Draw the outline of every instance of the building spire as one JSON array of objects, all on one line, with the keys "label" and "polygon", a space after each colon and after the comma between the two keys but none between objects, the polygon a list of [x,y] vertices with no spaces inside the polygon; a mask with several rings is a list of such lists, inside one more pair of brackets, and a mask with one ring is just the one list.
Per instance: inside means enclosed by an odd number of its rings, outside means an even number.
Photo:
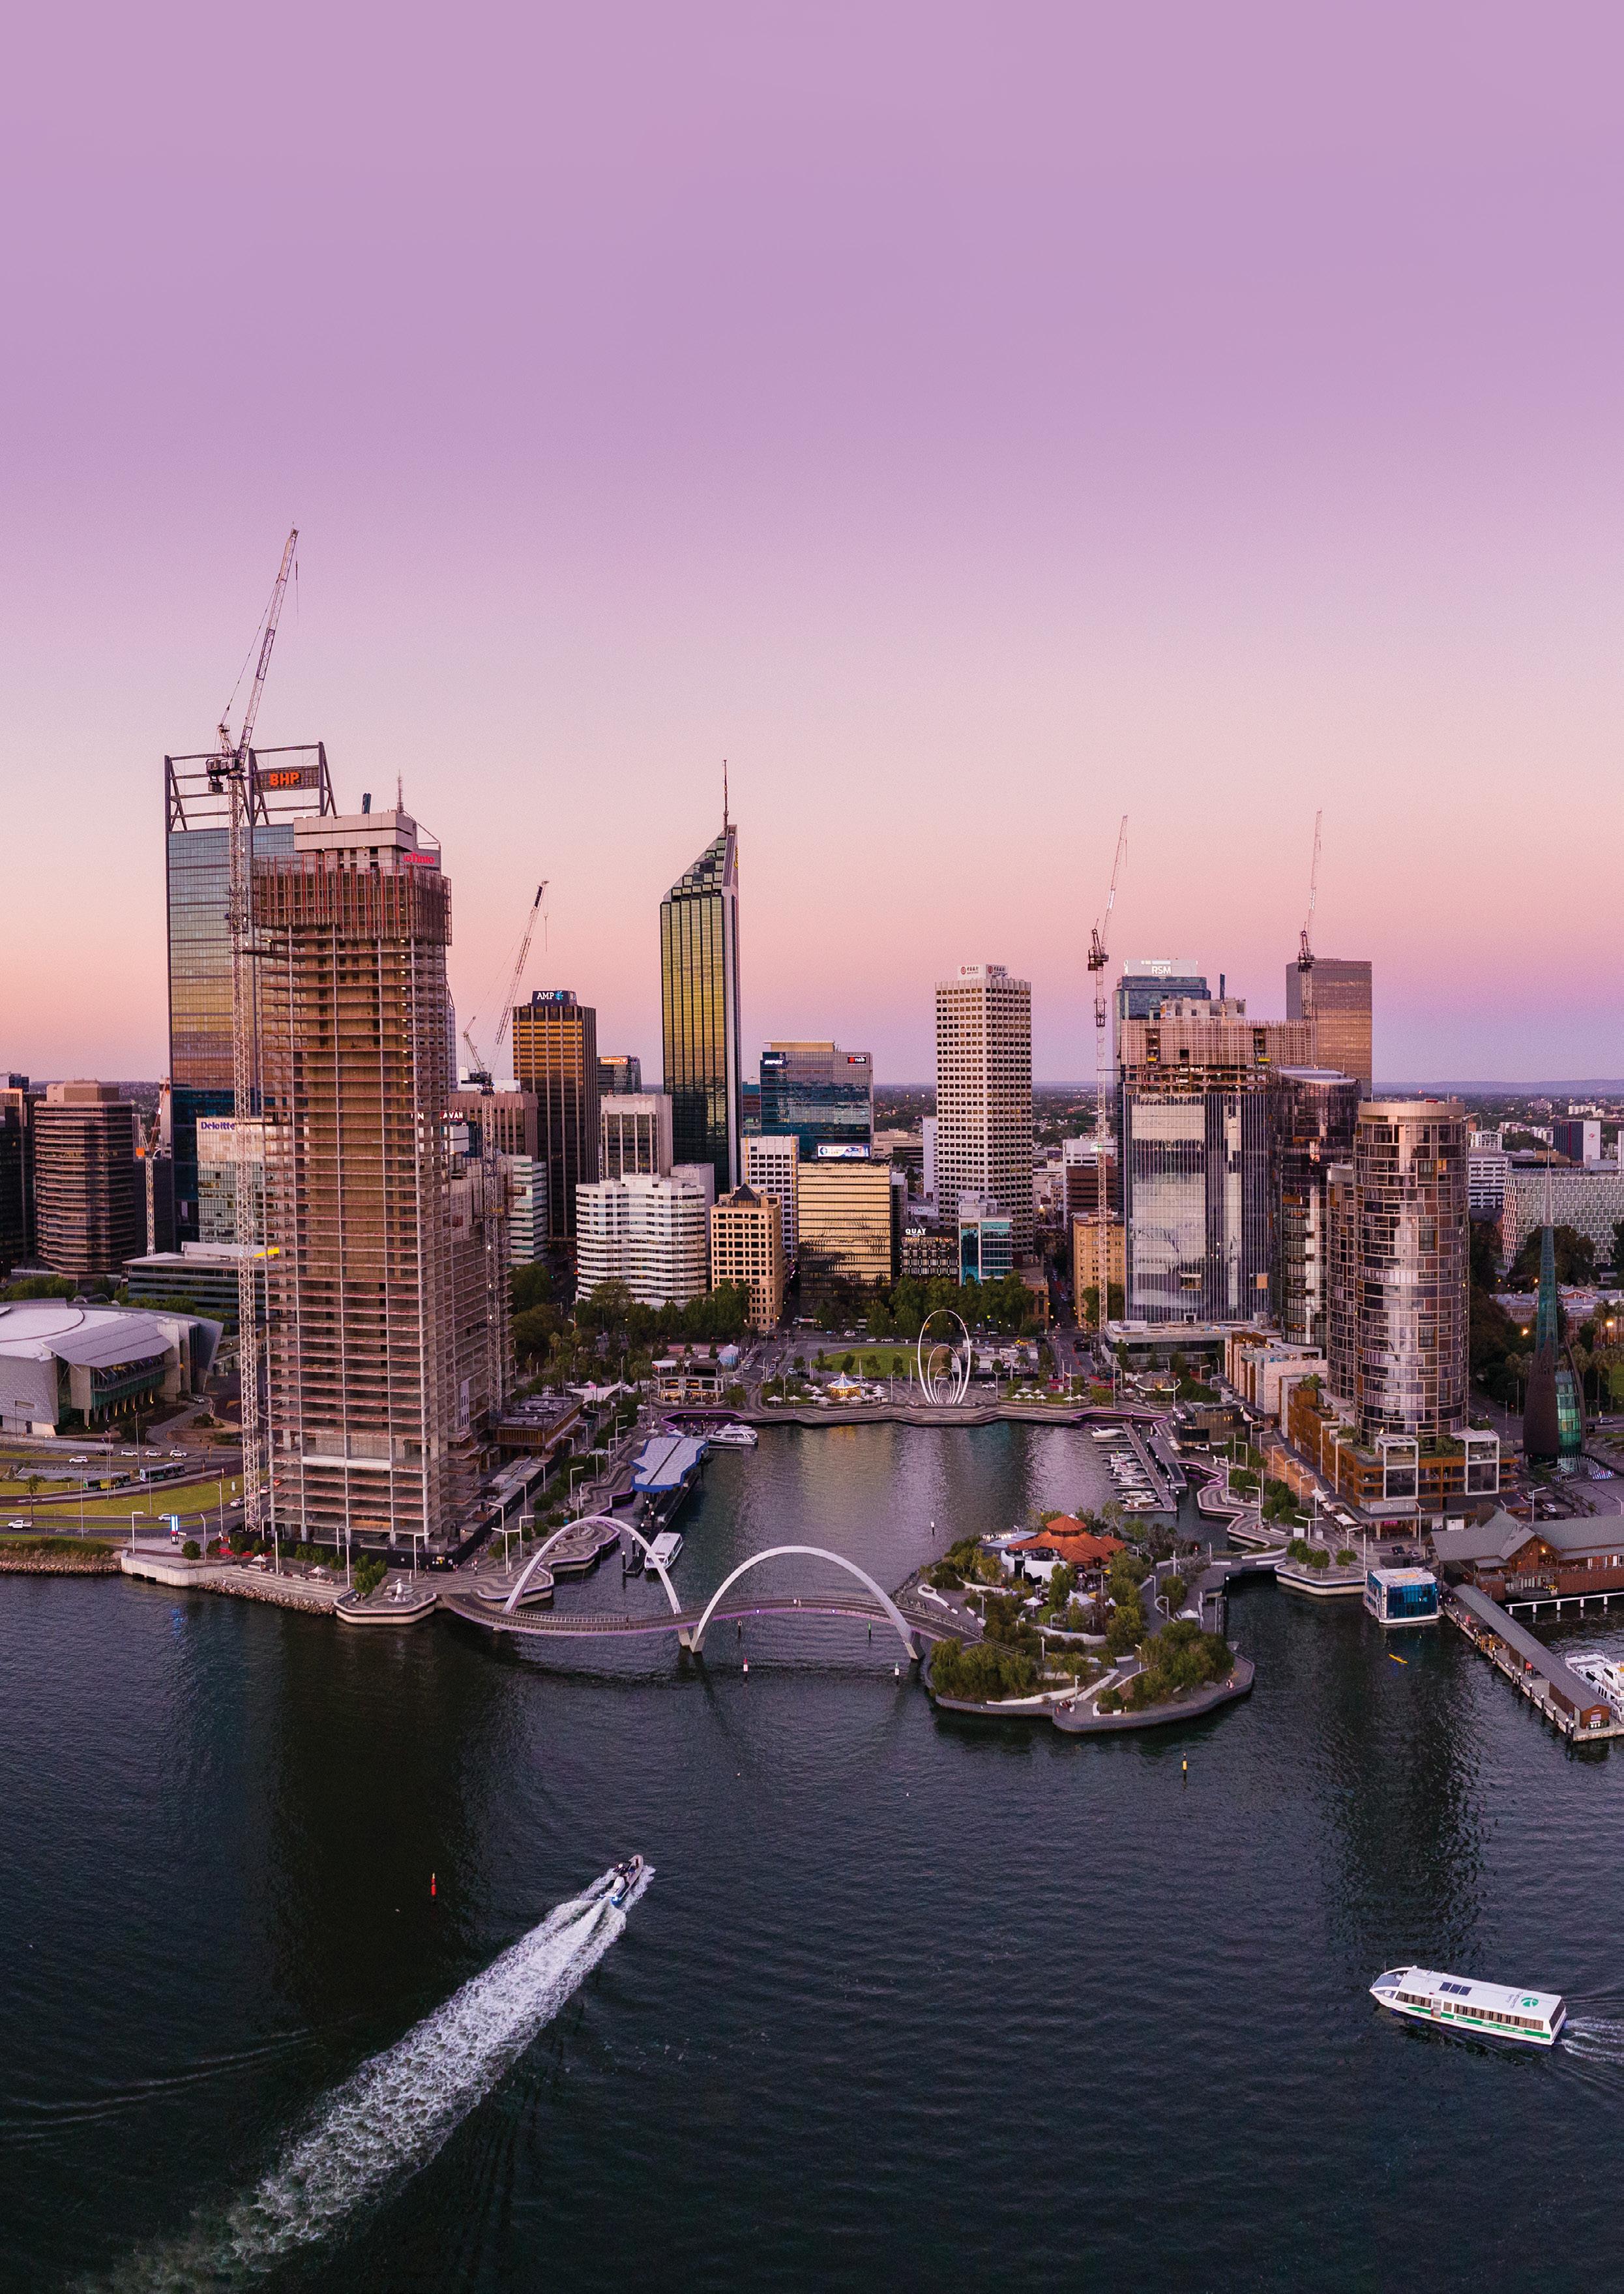
[{"label": "building spire", "polygon": [[724,758],[722,761],[724,793],[724,841],[727,835],[729,827],[728,761]]}]

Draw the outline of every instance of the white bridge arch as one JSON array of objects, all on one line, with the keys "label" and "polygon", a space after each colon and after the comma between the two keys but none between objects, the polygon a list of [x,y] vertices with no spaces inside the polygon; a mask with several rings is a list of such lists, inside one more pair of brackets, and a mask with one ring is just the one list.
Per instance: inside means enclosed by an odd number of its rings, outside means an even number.
[{"label": "white bridge arch", "polygon": [[882,1611],[897,1631],[911,1660],[918,1656],[912,1630],[891,1598],[865,1570],[846,1557],[824,1550],[803,1545],[789,1545],[762,1550],[737,1566],[717,1588],[694,1626],[680,1635],[685,1647],[696,1655],[701,1650],[704,1633],[712,1615],[724,1595],[741,1577],[763,1562],[787,1556],[808,1557],[829,1562],[858,1580],[875,1597]]},{"label": "white bridge arch", "polygon": [[503,1615],[514,1614],[527,1584],[551,1549],[573,1529],[589,1525],[604,1525],[629,1534],[640,1545],[663,1585],[673,1615],[681,1615],[681,1606],[664,1566],[653,1558],[651,1542],[629,1522],[596,1511],[564,1525],[548,1534],[524,1567],[501,1607]]}]

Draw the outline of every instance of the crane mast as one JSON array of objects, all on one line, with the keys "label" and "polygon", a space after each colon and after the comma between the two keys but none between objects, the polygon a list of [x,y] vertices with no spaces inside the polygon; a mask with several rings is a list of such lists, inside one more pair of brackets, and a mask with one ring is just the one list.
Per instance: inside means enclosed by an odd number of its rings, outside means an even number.
[{"label": "crane mast", "polygon": [[[261,1344],[258,1320],[256,1264],[264,1264],[265,1184],[257,993],[253,933],[251,869],[254,809],[252,739],[297,541],[296,526],[288,535],[264,622],[256,669],[239,734],[234,741],[223,716],[219,728],[220,747],[208,772],[211,787],[229,793],[228,919],[231,950],[233,1100],[236,1135],[239,1263],[239,1353],[243,1469],[243,1526],[248,1536],[264,1534],[268,1487],[260,1403]],[[245,1221],[242,1207],[251,1184],[253,1214]],[[261,1126],[261,1137],[255,1143],[246,1127]]]},{"label": "crane mast", "polygon": [[1297,966],[1299,974],[1301,1017],[1312,1021],[1312,970],[1314,959],[1310,940],[1317,901],[1317,886],[1321,845],[1321,827],[1323,814],[1321,809],[1316,811],[1308,910],[1301,932]]},{"label": "crane mast", "polygon": [[[536,891],[503,998],[494,1044],[497,1053],[502,1050],[511,1020],[513,1005],[527,964],[537,917],[550,880],[542,880]],[[471,1033],[473,1021],[461,1030],[471,1058],[470,1080],[480,1092],[489,1094],[494,1089],[493,1075]]]},{"label": "crane mast", "polygon": [[1095,1190],[1097,1215],[1093,1229],[1098,1326],[1102,1330],[1108,1315],[1110,1237],[1108,1193],[1104,1183],[1104,1157],[1111,1134],[1110,1110],[1111,1086],[1108,1017],[1108,939],[1125,844],[1128,817],[1125,814],[1121,820],[1108,891],[1102,918],[1092,926],[1087,964],[1093,988],[1096,1062]]}]

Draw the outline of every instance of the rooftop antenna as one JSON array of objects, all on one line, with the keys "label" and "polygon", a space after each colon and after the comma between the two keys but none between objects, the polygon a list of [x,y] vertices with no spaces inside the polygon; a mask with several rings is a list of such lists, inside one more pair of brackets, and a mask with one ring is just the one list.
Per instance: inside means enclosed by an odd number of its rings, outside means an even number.
[{"label": "rooftop antenna", "polygon": [[403,812],[403,773],[397,771],[397,812]]},{"label": "rooftop antenna", "polygon": [[728,771],[727,761],[724,757],[723,765],[724,796],[724,838],[727,835],[729,825]]}]

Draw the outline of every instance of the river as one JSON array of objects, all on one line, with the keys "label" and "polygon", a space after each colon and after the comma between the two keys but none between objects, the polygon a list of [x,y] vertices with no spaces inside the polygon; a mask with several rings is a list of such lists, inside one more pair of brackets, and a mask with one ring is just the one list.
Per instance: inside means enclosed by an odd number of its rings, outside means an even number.
[{"label": "river", "polygon": [[[1187,1728],[1101,1741],[937,1717],[881,1629],[806,1618],[717,1632],[698,1668],[660,1642],[512,1651],[458,1623],[375,1637],[261,1606],[113,1581],[0,1580],[0,1770],[7,1980],[0,1993],[0,2278],[5,2285],[517,2290],[628,2281],[792,2289],[1530,2286],[1611,2273],[1624,2084],[1624,1976],[1618,1906],[1624,1761],[1617,1749],[1571,1753],[1452,1631],[1388,1643],[1361,1613],[1251,1582],[1231,1598],[1230,1635],[1259,1667],[1251,1698]],[[755,1452],[717,1455],[686,1517],[678,1587],[690,1599],[761,1545],[807,1542],[850,1555],[889,1587],[947,1538],[1107,1493],[1094,1444],[1062,1429],[768,1431]],[[1409,1959],[1567,1992],[1582,2021],[1572,2047],[1512,2053],[1393,2024],[1365,1994],[1379,1969]],[[584,1891],[633,1848],[655,1867],[643,1899],[613,1915]],[[1593,1616],[1570,1641],[1611,1647],[1624,1637]],[[560,1598],[619,1602],[609,1573]]]}]

